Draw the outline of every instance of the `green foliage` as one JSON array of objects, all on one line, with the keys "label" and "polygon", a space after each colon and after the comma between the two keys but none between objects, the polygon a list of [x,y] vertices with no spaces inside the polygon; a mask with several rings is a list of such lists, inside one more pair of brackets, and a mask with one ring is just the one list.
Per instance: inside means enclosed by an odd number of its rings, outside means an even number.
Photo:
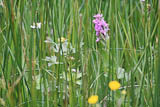
[{"label": "green foliage", "polygon": [[[8,107],[54,107],[92,107],[88,102],[88,98],[92,95],[98,95],[99,99],[97,103],[92,106],[100,107],[147,107],[158,107],[160,96],[159,90],[160,86],[159,74],[160,36],[160,9],[159,0],[147,0],[143,2],[139,0],[0,0],[0,94],[0,105]],[[98,13],[102,13],[106,22],[109,23],[109,40],[97,43],[96,42],[96,34],[94,29],[93,16]],[[111,80],[116,80],[120,82],[121,86],[119,90],[111,91],[108,85]],[[122,93],[122,90],[126,90],[126,94]]]}]

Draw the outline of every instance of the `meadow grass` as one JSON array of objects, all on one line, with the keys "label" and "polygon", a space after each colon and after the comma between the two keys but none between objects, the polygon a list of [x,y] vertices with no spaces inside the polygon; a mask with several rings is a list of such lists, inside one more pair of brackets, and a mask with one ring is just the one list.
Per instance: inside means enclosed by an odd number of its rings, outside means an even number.
[{"label": "meadow grass", "polygon": [[[0,0],[0,105],[6,107],[88,107],[158,107],[160,104],[160,44],[159,38],[160,34],[160,0],[147,0],[143,2],[139,0]],[[105,20],[109,25],[109,40],[103,44],[100,42],[96,43],[96,34],[93,22],[93,16],[99,13],[103,14]],[[114,80],[118,81],[121,85],[119,89],[113,92],[109,87],[109,82]],[[98,97],[96,104],[89,104],[88,98],[93,95],[97,95]],[[37,23],[42,23],[39,29]],[[32,25],[36,28],[31,28]]]}]

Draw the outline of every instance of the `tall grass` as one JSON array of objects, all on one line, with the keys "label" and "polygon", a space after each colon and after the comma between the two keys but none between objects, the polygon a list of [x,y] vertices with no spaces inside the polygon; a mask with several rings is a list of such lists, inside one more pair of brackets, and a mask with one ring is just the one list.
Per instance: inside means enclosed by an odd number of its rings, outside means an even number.
[{"label": "tall grass", "polygon": [[[0,82],[0,105],[7,107],[89,107],[93,106],[102,107],[147,107],[158,107],[160,104],[159,99],[160,101],[160,79],[159,81],[160,73],[159,63],[160,61],[160,44],[159,40],[160,32],[160,1],[156,0],[146,0],[144,3],[139,0],[49,0],[0,0]],[[98,13],[102,13],[110,28],[109,35],[110,37],[106,44],[96,43],[96,36],[93,22],[92,24],[93,16]],[[108,85],[111,80],[118,80],[121,84],[120,90],[115,91],[111,91]],[[88,102],[88,98],[92,95],[98,95],[99,99],[96,105],[90,105]],[[31,25],[41,22],[41,28],[32,29]],[[60,39],[62,37],[66,38],[66,42]],[[123,90],[127,91],[125,95],[121,93]]]}]

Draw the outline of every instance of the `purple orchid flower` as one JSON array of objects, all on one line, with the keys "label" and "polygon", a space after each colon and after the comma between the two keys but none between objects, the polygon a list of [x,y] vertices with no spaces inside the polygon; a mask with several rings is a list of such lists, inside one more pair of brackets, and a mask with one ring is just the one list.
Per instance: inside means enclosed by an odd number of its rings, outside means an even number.
[{"label": "purple orchid flower", "polygon": [[94,18],[93,22],[95,25],[96,36],[97,36],[96,42],[99,42],[100,41],[102,37],[101,38],[102,34],[104,38],[105,37],[108,36],[107,33],[110,29],[109,30],[109,25],[105,22],[102,14],[98,14],[93,16],[95,19]]}]

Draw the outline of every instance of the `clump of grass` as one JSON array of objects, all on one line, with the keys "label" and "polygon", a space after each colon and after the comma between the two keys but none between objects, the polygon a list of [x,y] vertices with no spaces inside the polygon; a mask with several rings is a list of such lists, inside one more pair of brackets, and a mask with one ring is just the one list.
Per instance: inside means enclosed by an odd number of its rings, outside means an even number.
[{"label": "clump of grass", "polygon": [[[121,106],[135,106],[133,107],[146,106],[157,107],[159,104],[159,99],[160,95],[159,90],[159,54],[160,46],[159,37],[160,33],[158,29],[160,29],[159,18],[159,10],[160,6],[158,0],[141,1],[139,0],[125,0],[121,1],[111,0],[67,0],[69,1],[61,0],[48,1],[38,0],[31,1],[23,0],[12,0],[8,1],[4,0],[0,0],[0,72],[0,105],[5,106],[13,106],[17,107],[21,106],[26,107],[37,107],[41,106],[48,107],[52,106],[73,107],[104,106],[114,107]],[[109,30],[107,33],[110,39],[106,39],[102,42],[96,42],[96,33],[93,22],[95,14],[103,14],[104,19],[109,25]],[[111,83],[111,81],[116,81],[116,85]],[[100,32],[105,29],[103,26]],[[94,95],[96,95],[96,97],[89,98]],[[102,38],[105,33],[101,34]]]}]

